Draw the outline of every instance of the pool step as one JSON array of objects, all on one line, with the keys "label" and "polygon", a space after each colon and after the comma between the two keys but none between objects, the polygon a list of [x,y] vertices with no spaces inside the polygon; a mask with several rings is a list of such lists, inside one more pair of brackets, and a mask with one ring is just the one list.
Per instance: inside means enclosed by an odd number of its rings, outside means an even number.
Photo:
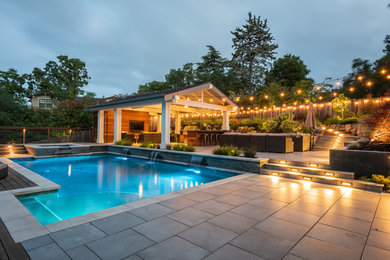
[{"label": "pool step", "polygon": [[317,168],[302,166],[289,165],[268,163],[264,165],[265,170],[266,169],[273,170],[277,170],[293,172],[322,176],[349,179],[354,179],[354,173],[352,172],[337,171],[333,170]]},{"label": "pool step", "polygon": [[263,168],[259,171],[263,174],[271,175],[275,176],[288,178],[306,181],[309,181],[318,183],[334,185],[348,187],[359,189],[372,191],[379,192],[383,192],[383,184],[379,184],[357,180],[351,179],[333,177],[311,174],[296,172],[289,171],[277,170]]}]

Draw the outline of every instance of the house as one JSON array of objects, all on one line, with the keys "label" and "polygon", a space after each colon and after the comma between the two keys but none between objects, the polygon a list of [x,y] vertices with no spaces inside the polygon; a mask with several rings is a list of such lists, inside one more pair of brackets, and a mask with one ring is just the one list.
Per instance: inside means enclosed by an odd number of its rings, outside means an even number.
[{"label": "house", "polygon": [[[178,88],[143,94],[139,94],[127,96],[122,99],[115,100],[88,107],[87,110],[95,112],[96,143],[114,143],[120,141],[125,134],[132,135],[137,135],[141,132],[148,135],[156,137],[158,134],[158,142],[163,150],[170,142],[171,119],[174,125],[175,133],[179,134],[181,131],[181,119],[190,115],[218,114],[223,116],[222,130],[229,130],[229,113],[237,109],[234,103],[216,87],[210,83],[207,83],[195,86],[189,86]],[[156,120],[157,128],[155,132],[149,127],[152,120]]]},{"label": "house", "polygon": [[34,108],[47,109],[51,109],[55,107],[56,100],[52,98],[52,97],[45,94],[39,94],[30,97],[31,103],[31,107]]}]

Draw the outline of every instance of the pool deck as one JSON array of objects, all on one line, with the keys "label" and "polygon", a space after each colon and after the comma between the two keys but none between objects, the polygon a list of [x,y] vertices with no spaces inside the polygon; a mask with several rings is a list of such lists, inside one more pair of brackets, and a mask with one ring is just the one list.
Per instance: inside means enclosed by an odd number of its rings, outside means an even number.
[{"label": "pool deck", "polygon": [[86,221],[82,224],[52,232],[45,235],[21,242],[32,259],[197,259],[390,259],[390,195],[287,179],[271,176],[252,174],[244,174],[215,182],[164,195],[155,201],[146,199],[127,205],[127,210],[117,214],[95,220]]},{"label": "pool deck", "polygon": [[[282,153],[275,153],[257,152],[256,155],[257,158],[280,159],[283,160],[293,161],[314,162],[324,164],[329,164],[329,151],[306,151],[304,152]],[[219,146],[206,146],[204,147],[196,147],[196,153],[207,154],[213,154],[212,151]]]}]

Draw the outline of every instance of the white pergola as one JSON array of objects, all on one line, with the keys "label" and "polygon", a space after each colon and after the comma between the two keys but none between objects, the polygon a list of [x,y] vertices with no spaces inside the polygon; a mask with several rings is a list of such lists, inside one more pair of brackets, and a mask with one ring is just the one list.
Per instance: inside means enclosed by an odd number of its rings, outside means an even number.
[{"label": "white pergola", "polygon": [[109,102],[89,107],[88,110],[93,111],[97,111],[97,143],[104,143],[104,111],[110,110],[114,110],[114,142],[121,140],[121,133],[122,111],[127,110],[147,112],[152,116],[157,116],[157,132],[161,132],[161,149],[165,149],[170,142],[170,130],[171,114],[175,119],[175,132],[180,134],[181,121],[182,115],[186,113],[223,113],[223,119],[222,130],[230,130],[229,123],[229,112],[236,110],[236,105],[216,87],[210,83],[206,83],[201,85],[186,87],[147,94],[134,95],[124,99]]}]

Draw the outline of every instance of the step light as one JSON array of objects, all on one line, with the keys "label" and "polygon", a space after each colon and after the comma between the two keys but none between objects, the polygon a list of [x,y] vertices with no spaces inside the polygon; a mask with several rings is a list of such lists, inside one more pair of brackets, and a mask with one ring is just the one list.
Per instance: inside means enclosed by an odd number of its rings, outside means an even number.
[{"label": "step light", "polygon": [[313,179],[310,177],[303,176],[302,179],[306,181],[310,181]]},{"label": "step light", "polygon": [[309,163],[309,166],[312,167],[318,167],[318,164],[313,163]]},{"label": "step light", "polygon": [[283,160],[279,160],[279,163],[282,164],[287,164],[287,161]]},{"label": "step light", "polygon": [[325,174],[323,175],[332,177],[336,174],[330,172],[325,172]]},{"label": "step light", "polygon": [[343,186],[347,186],[351,187],[352,185],[352,183],[350,182],[343,182],[341,183]]},{"label": "step light", "polygon": [[271,175],[276,176],[280,175],[279,174],[278,172],[271,172]]},{"label": "step light", "polygon": [[299,172],[299,169],[295,168],[290,168],[291,171],[295,172]]}]

